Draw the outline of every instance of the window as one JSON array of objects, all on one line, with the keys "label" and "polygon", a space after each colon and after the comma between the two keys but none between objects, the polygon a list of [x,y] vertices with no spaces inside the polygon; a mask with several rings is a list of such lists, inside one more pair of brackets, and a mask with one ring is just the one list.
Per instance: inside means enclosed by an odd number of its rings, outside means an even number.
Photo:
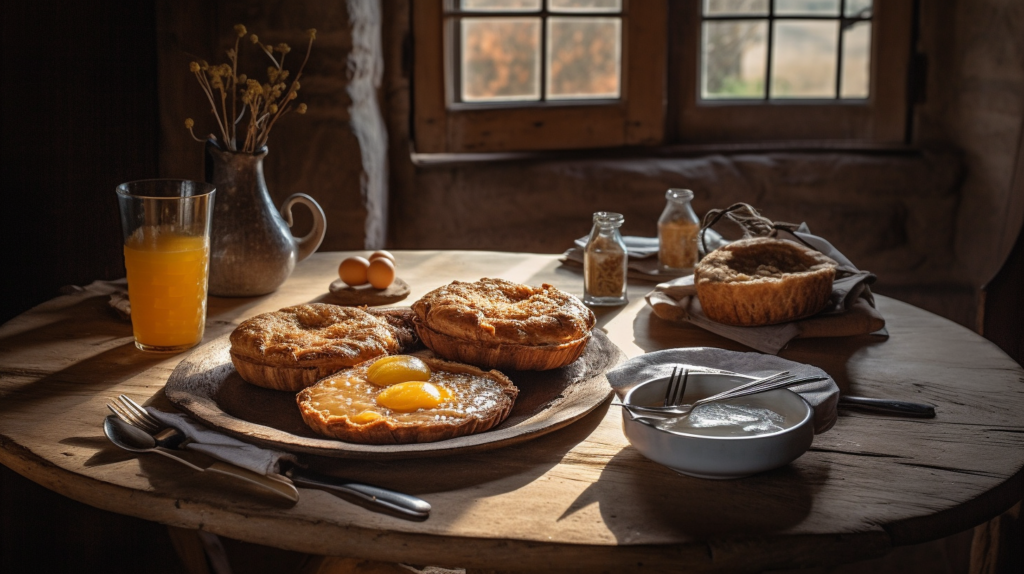
[{"label": "window", "polygon": [[910,52],[911,2],[857,0],[478,0],[418,0],[413,3],[415,54],[414,99],[414,140],[420,153],[588,148],[675,143],[756,142],[779,140],[849,140],[869,142],[902,142],[906,128],[906,75]]},{"label": "window", "polygon": [[905,139],[907,111],[907,71],[910,58],[912,2],[889,0],[703,0],[674,4],[670,25],[690,40],[673,43],[670,92],[669,119],[671,140],[681,143],[734,142],[804,140],[839,140],[878,143],[900,143]]},{"label": "window", "polygon": [[412,2],[415,50],[414,95],[414,136],[417,152],[430,153],[609,147],[660,143],[664,140],[666,2],[662,0],[416,0]]},{"label": "window", "polygon": [[701,30],[700,98],[704,100],[733,100],[839,99],[846,100],[867,99],[869,91],[872,0],[704,0]]},{"label": "window", "polygon": [[454,102],[478,102],[596,100],[616,100],[620,98],[622,24],[622,0],[504,0],[461,0],[461,10],[450,16],[458,40],[451,43],[454,51]]}]

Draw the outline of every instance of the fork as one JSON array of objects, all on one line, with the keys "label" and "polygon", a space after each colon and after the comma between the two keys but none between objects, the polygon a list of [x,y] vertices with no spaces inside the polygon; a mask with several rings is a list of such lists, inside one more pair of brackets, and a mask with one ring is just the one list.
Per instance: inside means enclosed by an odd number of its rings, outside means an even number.
[{"label": "fork", "polygon": [[107,403],[107,408],[121,420],[153,435],[160,445],[166,448],[180,448],[190,440],[177,429],[166,427],[151,415],[142,407],[128,396],[120,394],[115,403]]},{"label": "fork", "polygon": [[[777,389],[815,381],[824,380],[824,377],[812,377],[796,378],[787,371],[784,371],[771,376],[749,382],[715,395],[698,400],[691,404],[679,404],[660,406],[645,406],[620,403],[623,407],[632,412],[641,412],[655,414],[673,415],[678,416],[687,414],[697,407],[711,402],[751,395]],[[673,386],[673,382],[670,378],[669,387]]]},{"label": "fork", "polygon": [[683,368],[681,373],[677,374],[679,367],[674,367],[668,383],[666,387],[666,392],[663,404],[664,407],[673,407],[677,405],[681,402],[684,395],[689,372],[687,368]]},{"label": "fork", "polygon": [[[419,519],[424,519],[429,516],[431,505],[427,502],[414,496],[371,485],[354,482],[306,470],[293,465],[280,475],[272,474],[265,475],[268,479],[335,493],[339,492],[353,496],[373,504]],[[183,431],[173,426],[166,427],[128,396],[121,394],[115,404],[107,403],[108,408],[123,421],[152,435],[160,446],[167,448],[181,448],[190,441]]]}]

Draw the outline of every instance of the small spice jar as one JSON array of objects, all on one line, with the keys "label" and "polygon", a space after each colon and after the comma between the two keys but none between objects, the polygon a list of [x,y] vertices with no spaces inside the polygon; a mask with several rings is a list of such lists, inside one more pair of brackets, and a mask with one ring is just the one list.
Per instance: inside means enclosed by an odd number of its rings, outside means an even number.
[{"label": "small spice jar", "polygon": [[597,306],[615,306],[627,303],[626,291],[627,253],[626,247],[619,230],[624,220],[622,214],[609,212],[596,212],[593,216],[593,228],[584,251],[584,303]]},{"label": "small spice jar", "polygon": [[658,221],[659,253],[659,263],[662,269],[672,271],[691,270],[698,260],[698,236],[700,229],[700,223],[691,206],[691,201],[694,195],[692,191],[687,189],[669,189],[666,193],[666,206]]}]

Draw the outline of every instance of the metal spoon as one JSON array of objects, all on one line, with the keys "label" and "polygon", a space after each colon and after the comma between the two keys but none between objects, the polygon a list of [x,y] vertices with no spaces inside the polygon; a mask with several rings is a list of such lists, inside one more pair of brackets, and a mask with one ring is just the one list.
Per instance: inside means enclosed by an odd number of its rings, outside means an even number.
[{"label": "metal spoon", "polygon": [[143,453],[151,452],[162,455],[185,465],[200,472],[210,472],[230,476],[247,482],[295,502],[299,499],[298,491],[292,483],[283,477],[278,480],[252,472],[248,470],[221,462],[215,462],[204,468],[175,455],[159,447],[153,437],[144,431],[128,424],[113,416],[107,416],[104,421],[104,433],[111,442],[122,449],[132,452]]}]

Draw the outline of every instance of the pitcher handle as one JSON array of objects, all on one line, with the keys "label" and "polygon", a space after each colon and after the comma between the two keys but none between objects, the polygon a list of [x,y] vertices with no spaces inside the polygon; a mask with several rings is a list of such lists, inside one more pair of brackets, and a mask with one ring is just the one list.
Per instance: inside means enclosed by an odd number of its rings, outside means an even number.
[{"label": "pitcher handle", "polygon": [[313,228],[305,237],[295,239],[297,247],[297,261],[302,261],[316,251],[324,239],[326,232],[326,220],[324,212],[319,204],[309,195],[298,193],[288,197],[280,208],[281,215],[290,228],[293,223],[291,209],[294,204],[298,203],[306,206],[311,211],[313,218]]}]

